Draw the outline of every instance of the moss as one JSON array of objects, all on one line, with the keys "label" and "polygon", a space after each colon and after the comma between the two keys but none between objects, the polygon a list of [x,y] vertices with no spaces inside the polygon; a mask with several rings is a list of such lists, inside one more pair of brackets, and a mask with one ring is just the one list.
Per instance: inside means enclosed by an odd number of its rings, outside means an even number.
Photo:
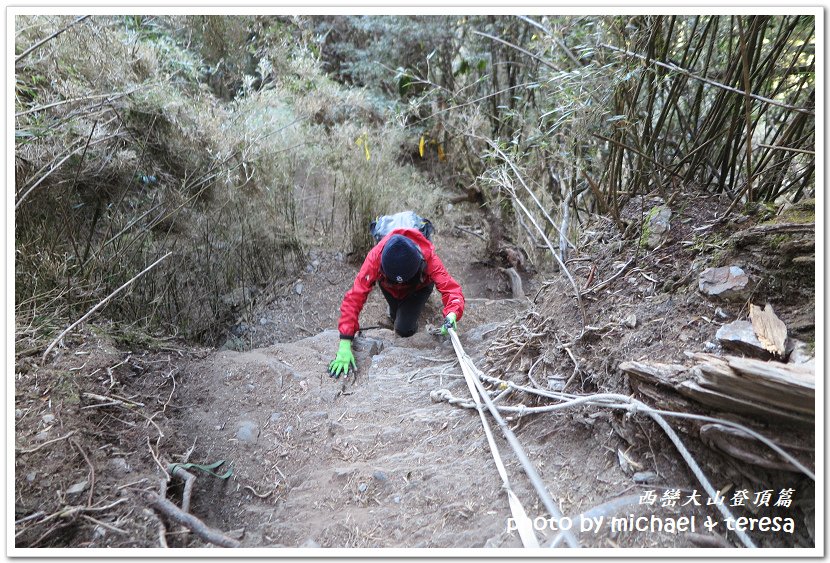
[{"label": "moss", "polygon": [[806,199],[798,202],[787,208],[779,215],[764,223],[767,224],[800,223],[815,223],[815,199]]}]

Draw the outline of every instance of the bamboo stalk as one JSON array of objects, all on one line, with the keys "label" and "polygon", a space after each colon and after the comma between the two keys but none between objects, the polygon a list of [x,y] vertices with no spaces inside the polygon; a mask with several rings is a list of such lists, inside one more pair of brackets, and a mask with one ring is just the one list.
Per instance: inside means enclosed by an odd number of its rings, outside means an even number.
[{"label": "bamboo stalk", "polygon": [[[652,59],[644,55],[607,44],[601,42],[600,46],[605,48],[644,60],[654,64],[682,74],[729,92],[744,95],[744,92],[738,89],[708,78],[697,75],[688,70],[671,63],[666,63]],[[761,96],[750,93],[750,97],[755,100],[813,116],[816,112],[806,109],[797,107]]]}]

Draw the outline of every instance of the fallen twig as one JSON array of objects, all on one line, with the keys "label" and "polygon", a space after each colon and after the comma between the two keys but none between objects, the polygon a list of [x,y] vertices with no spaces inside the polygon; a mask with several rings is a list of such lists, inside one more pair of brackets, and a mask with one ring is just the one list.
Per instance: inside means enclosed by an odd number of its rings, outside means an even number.
[{"label": "fallen twig", "polygon": [[16,64],[37,49],[72,27],[90,17],[90,15],[83,15],[74,20],[68,25],[62,28],[28,48],[23,52],[15,57],[15,64]]},{"label": "fallen twig", "polygon": [[240,547],[240,542],[227,536],[222,532],[208,526],[198,518],[190,514],[185,512],[170,501],[160,497],[157,493],[147,492],[145,498],[149,506],[161,513],[173,521],[186,527],[203,540],[209,543],[222,547],[235,548]]},{"label": "fallen twig", "polygon": [[161,262],[173,253],[169,252],[119,287],[91,309],[83,316],[78,320],[73,323],[54,339],[47,348],[42,357],[42,361],[45,361],[49,353],[55,345],[59,343],[69,332],[84,321],[100,308],[107,304],[111,299]]},{"label": "fallen twig", "polygon": [[64,436],[47,441],[40,445],[33,448],[22,450],[17,450],[16,453],[19,454],[25,454],[32,453],[41,449],[46,446],[65,439],[69,438],[74,435],[77,431],[72,431]]},{"label": "fallen twig", "polygon": [[70,443],[80,452],[88,466],[89,466],[90,474],[89,480],[90,484],[90,488],[88,498],[87,506],[92,506],[92,500],[94,491],[95,481],[95,472],[94,467],[86,453],[81,447],[75,440],[70,440]]}]

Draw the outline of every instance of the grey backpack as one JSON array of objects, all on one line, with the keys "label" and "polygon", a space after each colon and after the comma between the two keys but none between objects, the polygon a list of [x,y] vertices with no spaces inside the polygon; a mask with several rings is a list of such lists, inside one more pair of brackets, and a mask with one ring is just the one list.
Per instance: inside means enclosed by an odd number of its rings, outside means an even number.
[{"label": "grey backpack", "polygon": [[370,232],[376,243],[389,233],[395,229],[402,228],[410,228],[419,230],[429,241],[435,229],[430,221],[421,217],[412,211],[405,211],[390,215],[378,216],[374,221],[369,224]]}]

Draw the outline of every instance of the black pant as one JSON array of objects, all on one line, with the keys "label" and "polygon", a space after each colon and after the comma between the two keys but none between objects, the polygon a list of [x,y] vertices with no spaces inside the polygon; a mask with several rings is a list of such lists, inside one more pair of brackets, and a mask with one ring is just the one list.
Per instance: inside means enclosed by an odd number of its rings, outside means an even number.
[{"label": "black pant", "polygon": [[429,285],[408,295],[402,300],[398,300],[381,287],[382,292],[389,305],[391,318],[394,320],[394,329],[397,334],[403,337],[409,337],[417,333],[419,317],[434,287],[434,283]]}]

